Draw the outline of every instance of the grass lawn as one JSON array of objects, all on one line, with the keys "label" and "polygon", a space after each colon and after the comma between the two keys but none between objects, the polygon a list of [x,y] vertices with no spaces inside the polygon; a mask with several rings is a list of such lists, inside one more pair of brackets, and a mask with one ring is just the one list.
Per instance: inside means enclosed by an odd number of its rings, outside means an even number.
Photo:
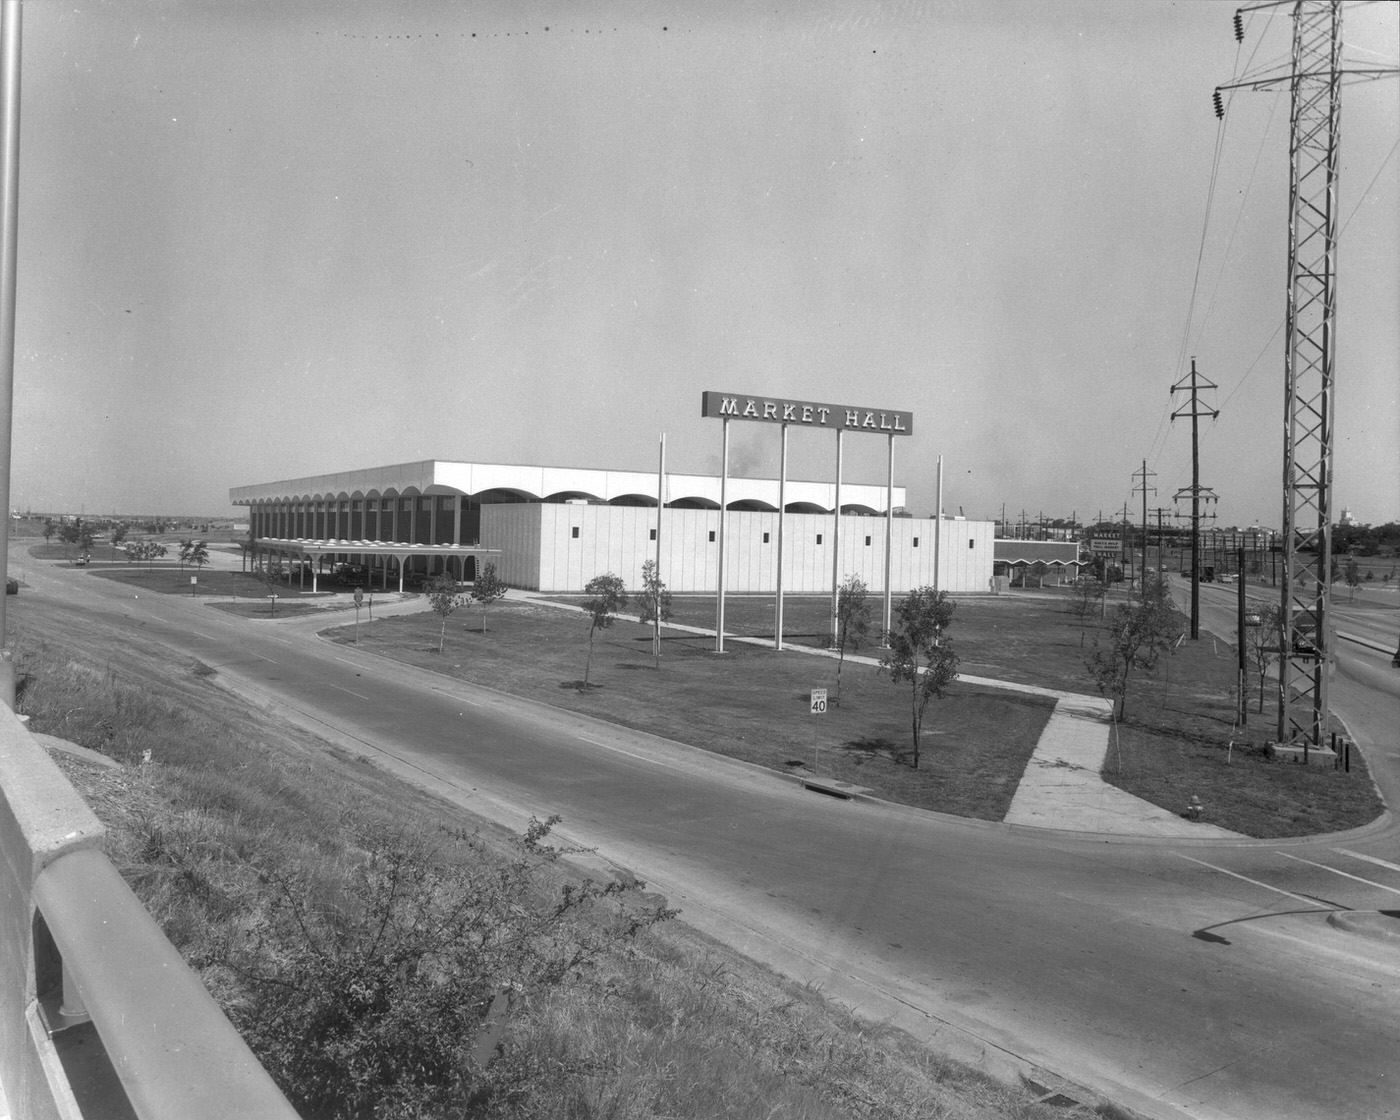
[{"label": "grass lawn", "polygon": [[1126,717],[1119,729],[1120,752],[1111,748],[1103,770],[1105,781],[1163,807],[1181,812],[1193,794],[1205,806],[1201,819],[1258,838],[1310,835],[1356,827],[1374,820],[1384,809],[1360,752],[1352,751],[1349,773],[1328,763],[1306,765],[1268,758],[1264,745],[1276,735],[1276,709],[1267,700],[1262,714],[1257,710],[1258,678],[1250,672],[1248,723],[1235,728],[1235,655],[1232,647],[1204,635],[1198,642],[1184,641],[1173,655],[1163,660],[1156,674],[1135,684],[1129,693]]},{"label": "grass lawn", "polygon": [[[348,594],[337,594],[340,588],[330,591],[300,591],[296,585],[281,585],[276,602],[270,600],[268,589],[261,579],[250,573],[208,569],[200,571],[157,564],[91,570],[91,576],[129,585],[138,593],[224,598],[228,601],[211,603],[212,608],[252,619],[281,618],[327,610],[349,610],[354,606]],[[197,576],[198,583],[191,585],[191,576]]]},{"label": "grass lawn", "polygon": [[[809,714],[811,689],[826,688],[831,699],[837,696],[837,661],[794,651],[777,652],[738,641],[727,642],[724,655],[715,655],[713,638],[666,630],[659,664],[651,655],[651,630],[627,618],[597,633],[587,691],[582,690],[590,629],[584,616],[542,604],[507,599],[488,608],[485,634],[480,609],[465,608],[449,617],[444,654],[437,654],[440,620],[434,613],[387,618],[360,628],[360,646],[404,662],[645,731],[779,771],[812,770],[870,788],[889,800],[974,818],[1001,820],[1052,708],[1050,700],[959,684],[930,705],[925,717],[919,770],[911,768],[910,687],[893,685],[871,666],[847,662],[841,674],[840,703],[821,717]],[[353,641],[353,629],[346,627],[330,632],[337,641]]]},{"label": "grass lawn", "polygon": [[[926,711],[919,770],[911,768],[910,700],[907,686],[894,686],[872,666],[846,661],[836,704],[823,716],[809,715],[810,691],[820,687],[837,697],[837,661],[793,650],[773,651],[773,598],[740,595],[727,600],[725,654],[714,653],[714,637],[665,628],[660,663],[651,656],[651,630],[626,617],[596,635],[588,691],[581,691],[588,641],[587,619],[543,604],[511,598],[488,607],[484,634],[481,609],[464,608],[448,618],[444,654],[436,653],[441,619],[433,613],[387,618],[359,628],[361,647],[407,663],[653,733],[780,772],[814,771],[870,788],[886,800],[989,821],[1002,819],[1051,710],[1051,701],[959,681]],[[1230,647],[1207,638],[1182,644],[1151,676],[1132,683],[1127,717],[1105,763],[1105,780],[1153,803],[1179,813],[1194,792],[1205,806],[1204,820],[1253,836],[1286,836],[1341,830],[1371,821],[1383,810],[1362,760],[1354,751],[1350,773],[1269,760],[1262,751],[1271,716],[1253,714],[1249,735],[1233,732],[1235,663]],[[1067,594],[1014,594],[962,598],[950,632],[963,674],[1083,693],[1095,691],[1084,664],[1099,633],[1099,619],[1081,620],[1070,611]],[[784,636],[788,646],[825,647],[830,602],[824,597],[790,597],[785,601]],[[712,628],[715,600],[701,596],[676,596],[671,623]],[[337,642],[354,640],[349,626],[327,632]],[[879,657],[879,649],[868,645],[859,654]]]}]

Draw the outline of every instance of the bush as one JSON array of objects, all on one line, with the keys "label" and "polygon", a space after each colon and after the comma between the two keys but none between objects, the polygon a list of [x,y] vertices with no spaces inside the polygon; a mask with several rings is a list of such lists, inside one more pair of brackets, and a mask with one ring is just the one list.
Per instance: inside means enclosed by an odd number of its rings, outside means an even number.
[{"label": "bush", "polygon": [[[267,869],[262,910],[231,933],[218,956],[244,989],[230,1016],[294,1106],[308,1117],[336,1120],[485,1115],[527,1090],[540,1071],[510,1046],[506,1033],[511,1012],[523,1002],[575,976],[641,930],[673,915],[662,908],[633,905],[621,897],[640,888],[638,883],[563,883],[549,898],[537,886],[541,869],[565,853],[544,844],[553,821],[532,821],[511,860],[495,861],[475,835],[453,834],[439,850],[410,835],[377,829],[361,837],[361,858],[330,884]],[[603,899],[621,903],[600,915]]]}]

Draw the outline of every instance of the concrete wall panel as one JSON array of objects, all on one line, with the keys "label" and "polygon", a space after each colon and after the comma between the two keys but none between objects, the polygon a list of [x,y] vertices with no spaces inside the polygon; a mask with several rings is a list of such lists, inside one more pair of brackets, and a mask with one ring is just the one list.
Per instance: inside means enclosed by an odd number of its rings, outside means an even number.
[{"label": "concrete wall panel", "polygon": [[[609,572],[620,576],[631,591],[641,586],[641,565],[655,555],[655,508],[550,503],[489,505],[482,510],[481,545],[502,550],[497,572],[511,585],[533,590],[576,593],[594,576]],[[936,549],[934,520],[898,518],[892,522],[891,579],[895,594],[935,582],[935,551],[938,555],[938,587],[954,592],[986,591],[992,574],[992,523],[942,519],[940,548]],[[713,592],[717,585],[720,515],[718,510],[666,509],[662,511],[661,575],[672,592]],[[726,524],[726,590],[737,593],[776,591],[779,514],[730,511]],[[795,594],[827,593],[832,588],[833,518],[828,514],[787,514],[784,523],[783,590]],[[847,515],[841,520],[837,581],[857,574],[873,592],[883,593],[885,582],[885,519]]]}]

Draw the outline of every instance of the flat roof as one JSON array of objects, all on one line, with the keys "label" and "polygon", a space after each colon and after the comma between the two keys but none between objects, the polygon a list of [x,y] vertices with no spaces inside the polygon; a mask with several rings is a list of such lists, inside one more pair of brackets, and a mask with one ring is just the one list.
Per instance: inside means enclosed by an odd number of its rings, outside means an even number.
[{"label": "flat roof", "polygon": [[[230,502],[235,505],[428,495],[488,496],[496,500],[539,501],[578,498],[610,503],[626,500],[656,506],[658,486],[657,472],[425,460],[350,471],[282,480],[230,488]],[[721,476],[666,472],[664,476],[664,504],[691,503],[718,509],[720,501]],[[906,499],[904,486],[894,486],[892,496],[884,485],[841,482],[841,506],[883,514],[889,506],[902,508]],[[835,483],[787,479],[783,501],[790,511],[831,512],[836,500]],[[778,509],[779,479],[728,477],[725,495],[726,504],[751,503]]]}]

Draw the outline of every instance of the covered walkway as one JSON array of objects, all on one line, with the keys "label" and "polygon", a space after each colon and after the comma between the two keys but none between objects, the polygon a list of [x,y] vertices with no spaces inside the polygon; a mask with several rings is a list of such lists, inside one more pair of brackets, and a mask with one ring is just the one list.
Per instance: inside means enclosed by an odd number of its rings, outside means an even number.
[{"label": "covered walkway", "polygon": [[[391,571],[397,580],[397,591],[404,592],[406,575],[412,569],[427,575],[442,571],[453,572],[453,561],[457,561],[455,573],[459,581],[465,582],[476,579],[479,558],[490,560],[501,555],[501,550],[481,547],[477,545],[431,544],[356,540],[317,540],[298,538],[259,537],[253,542],[256,552],[272,554],[300,568],[301,588],[305,589],[306,576],[309,568],[312,593],[319,591],[318,582],[326,561],[363,564],[367,570],[366,581],[372,588],[375,571],[379,572],[381,588],[388,590]],[[421,569],[412,563],[418,556],[426,559]]]}]

